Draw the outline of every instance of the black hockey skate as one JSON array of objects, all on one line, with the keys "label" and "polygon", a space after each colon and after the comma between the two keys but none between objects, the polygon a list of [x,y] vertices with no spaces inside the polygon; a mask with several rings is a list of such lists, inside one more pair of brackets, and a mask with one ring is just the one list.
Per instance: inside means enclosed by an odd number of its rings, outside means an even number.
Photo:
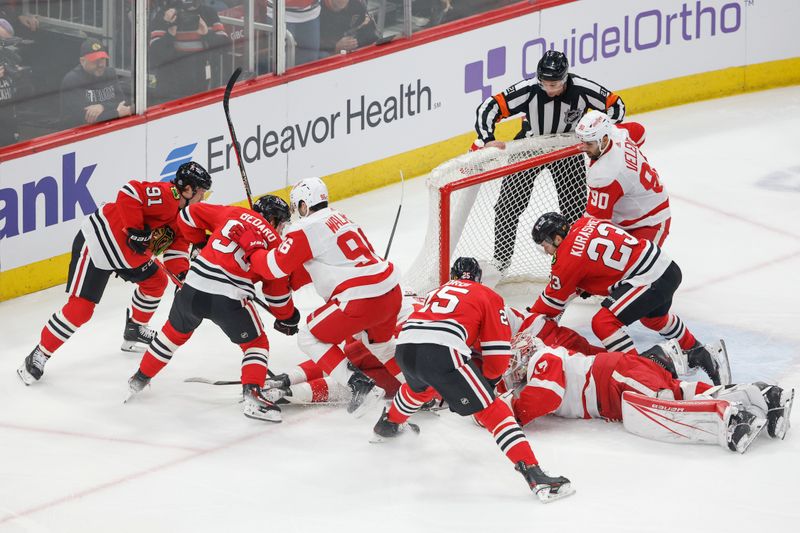
[{"label": "black hockey skate", "polygon": [[36,381],[40,380],[43,374],[45,365],[49,357],[37,346],[25,359],[22,365],[17,370],[17,374],[27,387]]},{"label": "black hockey skate", "polygon": [[358,418],[364,415],[368,409],[384,398],[386,392],[382,388],[376,385],[374,381],[359,370],[356,369],[348,381],[348,385],[352,392],[352,396],[347,407],[347,412]]},{"label": "black hockey skate", "polygon": [[543,503],[548,503],[569,496],[576,491],[572,489],[570,480],[563,476],[552,477],[543,472],[539,465],[528,465],[522,461],[516,464],[515,469],[522,474],[531,489]]},{"label": "black hockey skate", "polygon": [[639,355],[654,362],[672,374],[673,379],[678,379],[678,375],[677,370],[673,361],[660,345],[655,345],[650,348]]},{"label": "black hockey skate", "polygon": [[373,429],[374,434],[370,442],[375,443],[383,442],[387,439],[394,438],[409,430],[416,434],[420,434],[420,429],[418,425],[409,422],[398,424],[388,420],[388,410],[384,408],[383,413]]},{"label": "black hockey skate", "polygon": [[130,315],[130,311],[126,309],[126,323],[123,335],[123,342],[121,346],[121,351],[134,352],[142,352],[146,350],[147,346],[151,341],[155,335],[155,331],[145,325],[139,324],[133,321]]},{"label": "black hockey skate", "polygon": [[704,345],[697,340],[693,347],[686,351],[689,368],[701,368],[709,377],[712,381],[714,385],[721,385],[721,381],[718,364]]},{"label": "black hockey skate", "polygon": [[744,453],[751,444],[764,428],[764,424],[763,419],[759,420],[756,415],[740,407],[738,413],[731,415],[728,426],[727,435],[727,440],[728,448],[732,451],[740,453]]},{"label": "black hockey skate", "polygon": [[284,373],[275,375],[266,379],[264,388],[268,389],[273,388],[289,389],[291,385],[290,379],[287,373]]},{"label": "black hockey skate", "polygon": [[265,397],[260,386],[253,384],[245,384],[243,387],[243,410],[245,417],[278,423],[282,421],[281,409],[276,405]]},{"label": "black hockey skate", "polygon": [[129,395],[124,403],[126,403],[139,393],[145,388],[149,385],[151,378],[147,376],[140,370],[137,369],[136,373],[128,379],[129,391]]},{"label": "black hockey skate", "polygon": [[767,418],[767,431],[770,437],[784,439],[789,427],[789,419],[794,396],[794,388],[790,391],[786,391],[780,387],[760,382],[753,383],[761,390],[768,407]]}]

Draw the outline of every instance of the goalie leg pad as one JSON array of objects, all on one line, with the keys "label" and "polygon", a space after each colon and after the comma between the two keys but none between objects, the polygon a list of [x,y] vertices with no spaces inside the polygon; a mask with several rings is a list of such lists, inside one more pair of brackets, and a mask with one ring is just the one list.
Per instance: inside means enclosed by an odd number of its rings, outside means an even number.
[{"label": "goalie leg pad", "polygon": [[645,438],[672,443],[689,443],[718,444],[727,448],[727,427],[731,412],[730,403],[725,400],[710,399],[703,400],[681,401],[649,397],[627,390],[622,396],[622,411],[623,425],[628,432]]}]

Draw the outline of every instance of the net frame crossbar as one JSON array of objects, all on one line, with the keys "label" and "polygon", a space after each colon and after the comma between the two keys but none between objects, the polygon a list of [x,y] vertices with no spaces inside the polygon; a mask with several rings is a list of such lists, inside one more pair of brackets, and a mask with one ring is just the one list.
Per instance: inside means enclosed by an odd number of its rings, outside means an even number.
[{"label": "net frame crossbar", "polygon": [[529,159],[491,170],[472,176],[467,177],[442,185],[439,189],[439,223],[440,227],[439,248],[439,284],[445,284],[449,278],[450,252],[450,218],[451,196],[454,192],[537,167],[580,154],[580,144],[575,144],[549,153],[536,156]]}]

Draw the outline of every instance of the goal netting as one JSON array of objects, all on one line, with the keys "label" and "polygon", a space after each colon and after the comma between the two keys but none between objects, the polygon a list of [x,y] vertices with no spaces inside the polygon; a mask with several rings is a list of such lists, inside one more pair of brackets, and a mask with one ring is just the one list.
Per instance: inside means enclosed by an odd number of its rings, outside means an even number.
[{"label": "goal netting", "polygon": [[460,156],[435,168],[427,179],[429,194],[429,210],[427,231],[422,249],[404,278],[404,285],[418,294],[423,294],[448,280],[451,261],[460,256],[476,257],[483,267],[485,282],[492,285],[515,283],[545,283],[550,273],[550,258],[532,242],[531,227],[541,214],[551,211],[562,212],[571,223],[583,214],[586,205],[585,156],[579,152],[574,134],[563,134],[522,139],[506,143],[506,149],[486,148]]}]

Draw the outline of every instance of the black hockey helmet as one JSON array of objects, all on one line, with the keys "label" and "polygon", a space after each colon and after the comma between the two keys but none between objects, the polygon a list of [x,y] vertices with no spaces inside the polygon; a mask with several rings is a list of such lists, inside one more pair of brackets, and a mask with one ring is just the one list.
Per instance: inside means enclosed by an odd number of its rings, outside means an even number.
[{"label": "black hockey helmet", "polygon": [[569,65],[567,58],[564,53],[554,50],[548,50],[539,61],[537,67],[537,76],[538,80],[559,81],[566,79],[568,73]]},{"label": "black hockey helmet", "polygon": [[212,186],[212,179],[209,173],[198,163],[193,161],[182,164],[177,171],[173,183],[181,190],[188,185],[192,188],[192,191],[196,192],[198,188],[202,188],[206,190],[210,190]]},{"label": "black hockey helmet", "polygon": [[450,271],[450,276],[452,280],[471,280],[480,283],[482,278],[482,270],[477,260],[471,257],[460,257],[455,260]]},{"label": "black hockey helmet", "polygon": [[560,235],[563,238],[565,238],[569,230],[570,225],[562,214],[555,212],[549,212],[540,216],[535,223],[532,229],[532,238],[537,245],[541,245],[544,241],[552,244],[556,235]]},{"label": "black hockey helmet", "polygon": [[286,201],[279,197],[274,195],[264,195],[257,200],[253,205],[253,210],[260,214],[277,229],[281,223],[288,222],[291,216],[289,206]]}]

